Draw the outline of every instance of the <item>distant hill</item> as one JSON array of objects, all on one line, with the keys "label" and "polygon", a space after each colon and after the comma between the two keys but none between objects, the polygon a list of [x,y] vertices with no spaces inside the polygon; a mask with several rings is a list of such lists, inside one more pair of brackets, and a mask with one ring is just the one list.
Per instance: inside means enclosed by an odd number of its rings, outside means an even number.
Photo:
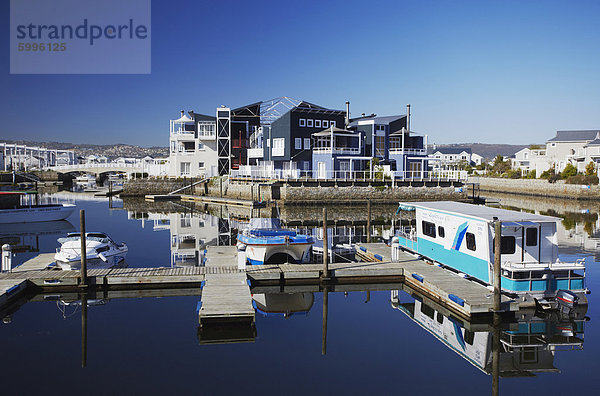
[{"label": "distant hill", "polygon": [[83,144],[78,144],[59,142],[40,142],[17,140],[2,140],[0,143],[4,142],[12,144],[18,144],[23,145],[44,147],[49,149],[66,150],[74,150],[77,156],[87,156],[92,154],[97,155],[103,155],[112,160],[119,157],[140,158],[147,156],[154,158],[161,158],[168,157],[169,153],[168,147],[143,147],[125,144],[105,145]]},{"label": "distant hill", "polygon": [[499,154],[508,157],[513,155],[517,152],[522,149],[530,146],[531,145],[522,145],[500,144],[474,143],[463,143],[459,144],[436,144],[435,146],[438,148],[442,147],[465,148],[471,148],[472,152],[480,155],[487,159],[491,159],[495,158]]}]

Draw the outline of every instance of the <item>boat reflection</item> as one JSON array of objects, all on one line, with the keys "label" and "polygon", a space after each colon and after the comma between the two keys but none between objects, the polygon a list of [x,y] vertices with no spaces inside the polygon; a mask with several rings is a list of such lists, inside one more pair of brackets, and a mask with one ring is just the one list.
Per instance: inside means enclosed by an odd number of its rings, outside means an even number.
[{"label": "boat reflection", "polygon": [[[587,306],[581,306],[567,315],[555,311],[549,314],[532,311],[527,313],[520,311],[516,322],[499,324],[499,371],[499,377],[527,377],[546,372],[561,372],[553,365],[556,351],[583,349],[584,335],[584,323],[590,319],[585,316]],[[391,291],[391,306],[399,310],[457,354],[486,374],[493,375],[494,324],[488,323],[470,323],[452,316],[444,309],[431,301],[427,301],[411,291],[407,292]]]},{"label": "boat reflection", "polygon": [[255,294],[252,296],[253,300],[253,304],[257,312],[263,316],[281,316],[287,319],[293,315],[308,314],[314,303],[314,294],[311,292],[301,293],[279,293]]}]

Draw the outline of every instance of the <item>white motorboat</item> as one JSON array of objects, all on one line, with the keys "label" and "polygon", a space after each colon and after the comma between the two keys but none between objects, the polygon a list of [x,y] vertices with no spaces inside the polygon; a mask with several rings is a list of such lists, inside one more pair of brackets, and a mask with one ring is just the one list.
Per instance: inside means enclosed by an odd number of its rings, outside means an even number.
[{"label": "white motorboat", "polygon": [[[86,259],[91,268],[108,268],[118,266],[124,259],[128,251],[128,247],[125,243],[119,244],[115,243],[109,236],[104,233],[96,232],[86,233]],[[79,264],[81,260],[81,242],[79,233],[70,233],[64,238],[59,238],[58,241],[61,245],[54,257],[58,267],[64,270],[68,270],[75,269]]]},{"label": "white motorboat", "polygon": [[0,192],[4,202],[0,206],[0,224],[11,223],[17,223],[40,222],[64,220],[73,213],[76,207],[74,204],[54,204],[32,205],[20,205],[20,196],[24,193],[18,192]]},{"label": "white motorboat", "polygon": [[267,218],[252,218],[250,222],[249,227],[240,232],[237,237],[238,241],[237,246],[239,251],[245,251],[247,261],[252,265],[261,265],[267,263],[282,263],[286,262],[297,263],[305,263],[309,262],[311,248],[314,242],[313,237],[296,233],[296,231],[281,228],[279,219]]}]

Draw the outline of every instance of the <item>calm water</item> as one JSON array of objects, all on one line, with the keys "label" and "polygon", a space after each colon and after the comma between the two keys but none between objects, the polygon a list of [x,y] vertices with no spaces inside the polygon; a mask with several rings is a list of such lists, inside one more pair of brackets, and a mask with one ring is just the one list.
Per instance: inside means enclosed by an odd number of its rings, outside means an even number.
[{"label": "calm water", "polygon": [[[326,355],[322,355],[323,293],[296,295],[263,295],[254,290],[258,302],[267,300],[267,308],[280,313],[258,314],[254,342],[227,344],[203,344],[204,335],[198,333],[196,309],[198,296],[130,298],[112,298],[88,309],[87,368],[81,368],[81,315],[79,307],[54,301],[30,301],[10,316],[10,323],[0,324],[0,377],[4,394],[124,393],[135,394],[197,393],[222,394],[239,391],[249,394],[397,393],[484,394],[492,392],[491,359],[491,334],[485,326],[454,322],[408,294],[385,291],[328,293],[328,326]],[[562,259],[586,257],[589,295],[588,321],[524,320],[520,332],[515,328],[502,332],[500,394],[567,394],[575,391],[593,393],[599,385],[600,335],[596,296],[600,292],[596,237],[600,237],[599,208],[561,201],[518,200],[502,197],[505,205],[564,216],[559,231]],[[85,209],[87,229],[102,231],[129,245],[128,266],[143,267],[197,264],[195,252],[206,244],[230,243],[241,213],[221,208],[197,208],[195,213],[168,204],[154,207],[142,202],[129,203],[114,199],[111,210],[107,200],[83,199],[83,195],[56,194],[51,199],[76,202],[80,209]],[[79,218],[75,214],[65,222],[52,223],[43,227],[15,229],[1,226],[0,239],[22,246],[15,259],[20,263],[40,252],[55,251],[57,238],[78,228]],[[336,233],[343,240],[362,237],[361,225],[336,228]],[[386,236],[391,232],[391,224],[376,226],[378,235]],[[300,214],[286,213],[293,221],[294,216],[311,216],[298,208]],[[362,210],[352,209],[346,215],[349,219]],[[292,316],[280,314],[283,310],[296,311]],[[224,338],[230,333],[215,334]]]}]

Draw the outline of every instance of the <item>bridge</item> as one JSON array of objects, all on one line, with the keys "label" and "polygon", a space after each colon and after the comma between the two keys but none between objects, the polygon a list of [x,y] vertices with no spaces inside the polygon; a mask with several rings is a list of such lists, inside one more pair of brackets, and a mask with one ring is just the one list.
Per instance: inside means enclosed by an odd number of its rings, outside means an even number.
[{"label": "bridge", "polygon": [[148,166],[141,163],[137,164],[111,163],[91,163],[89,164],[63,165],[46,167],[45,170],[55,171],[59,173],[83,172],[97,175],[103,173],[115,172],[134,173],[142,173],[148,171]]}]

